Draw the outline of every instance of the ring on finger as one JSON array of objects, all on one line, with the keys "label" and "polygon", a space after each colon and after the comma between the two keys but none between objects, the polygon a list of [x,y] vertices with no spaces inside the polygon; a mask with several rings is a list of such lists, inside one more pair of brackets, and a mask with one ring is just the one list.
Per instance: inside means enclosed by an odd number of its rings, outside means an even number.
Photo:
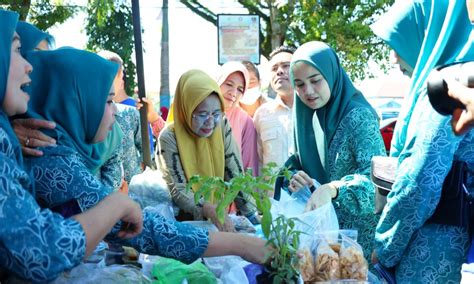
[{"label": "ring on finger", "polygon": [[27,137],[25,142],[25,146],[28,147],[30,143],[30,139],[31,138]]}]

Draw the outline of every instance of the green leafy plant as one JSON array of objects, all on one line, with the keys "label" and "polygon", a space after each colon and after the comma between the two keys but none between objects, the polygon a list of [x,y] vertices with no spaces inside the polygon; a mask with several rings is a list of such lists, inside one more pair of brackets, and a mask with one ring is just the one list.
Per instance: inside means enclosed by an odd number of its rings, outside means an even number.
[{"label": "green leafy plant", "polygon": [[296,223],[300,220],[293,218],[287,218],[280,214],[271,224],[270,233],[268,237],[268,242],[274,246],[278,252],[278,255],[271,260],[270,267],[271,272],[269,276],[273,277],[273,283],[291,283],[300,276],[297,268],[299,259],[296,254],[299,244],[299,237],[301,232],[295,229]]},{"label": "green leafy plant", "polygon": [[299,245],[299,237],[301,232],[295,229],[296,222],[300,221],[295,218],[287,218],[281,215],[273,220],[271,212],[271,203],[269,195],[272,190],[276,180],[279,176],[283,176],[289,179],[291,175],[288,169],[278,169],[275,163],[271,163],[262,169],[260,176],[254,177],[250,169],[238,175],[228,182],[219,177],[209,177],[196,175],[191,178],[187,186],[187,190],[195,189],[194,197],[196,205],[202,197],[207,202],[217,201],[216,205],[216,214],[220,222],[223,223],[227,213],[227,209],[237,196],[239,192],[252,197],[251,199],[257,209],[261,215],[261,220],[262,232],[267,240],[267,244],[272,246],[277,253],[273,254],[268,268],[270,271],[270,278],[273,278],[273,283],[290,283],[295,281],[299,274],[297,267],[298,259],[296,252]]}]

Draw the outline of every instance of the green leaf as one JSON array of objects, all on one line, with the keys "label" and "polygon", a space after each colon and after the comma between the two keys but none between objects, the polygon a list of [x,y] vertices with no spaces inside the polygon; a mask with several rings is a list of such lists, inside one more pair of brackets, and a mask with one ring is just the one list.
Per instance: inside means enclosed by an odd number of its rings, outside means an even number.
[{"label": "green leaf", "polygon": [[268,239],[270,235],[270,228],[272,220],[272,217],[270,212],[264,212],[262,216],[261,224],[262,228],[262,231],[265,237]]},{"label": "green leaf", "polygon": [[227,214],[227,208],[229,208],[222,205],[224,204],[218,204],[216,208],[216,214],[218,219],[221,224],[224,224],[225,218]]}]

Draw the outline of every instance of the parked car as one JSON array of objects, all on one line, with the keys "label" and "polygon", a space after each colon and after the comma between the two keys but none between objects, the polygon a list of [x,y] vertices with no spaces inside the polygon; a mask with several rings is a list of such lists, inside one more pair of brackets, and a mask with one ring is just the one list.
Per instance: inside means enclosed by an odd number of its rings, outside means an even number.
[{"label": "parked car", "polygon": [[381,121],[380,126],[380,130],[384,143],[387,154],[391,153],[390,152],[391,141],[393,136],[394,129],[397,121],[397,117],[393,117],[391,118],[385,119]]}]

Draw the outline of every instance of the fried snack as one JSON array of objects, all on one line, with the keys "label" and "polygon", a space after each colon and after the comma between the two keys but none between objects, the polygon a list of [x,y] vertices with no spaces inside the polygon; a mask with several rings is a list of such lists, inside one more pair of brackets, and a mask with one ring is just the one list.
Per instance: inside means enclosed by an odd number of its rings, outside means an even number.
[{"label": "fried snack", "polygon": [[311,251],[308,249],[303,249],[298,252],[301,256],[301,257],[299,261],[299,265],[300,273],[304,282],[311,282],[315,281],[314,278],[314,260]]},{"label": "fried snack", "polygon": [[314,277],[314,281],[328,281],[340,279],[339,257],[337,253],[325,242],[321,242],[317,249],[315,260]]},{"label": "fried snack", "polygon": [[340,259],[341,279],[346,279],[363,280],[363,281],[367,280],[368,270],[368,265],[366,260],[363,255],[362,251],[353,247],[344,248],[343,246],[340,253]]},{"label": "fried snack", "polygon": [[337,243],[333,243],[329,244],[329,245],[333,251],[337,253],[338,254],[339,254],[341,246],[341,244]]}]

